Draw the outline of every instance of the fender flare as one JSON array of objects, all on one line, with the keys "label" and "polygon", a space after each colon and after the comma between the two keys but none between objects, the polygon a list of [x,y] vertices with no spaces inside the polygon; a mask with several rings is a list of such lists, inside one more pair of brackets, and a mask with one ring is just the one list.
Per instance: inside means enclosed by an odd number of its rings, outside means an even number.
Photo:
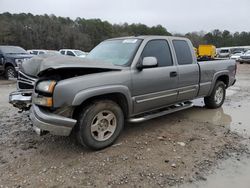
[{"label": "fender flare", "polygon": [[78,106],[82,104],[85,101],[93,97],[97,97],[102,95],[118,93],[118,94],[122,94],[126,98],[128,107],[128,114],[131,114],[133,109],[133,104],[131,95],[129,90],[130,89],[125,86],[119,85],[106,85],[108,86],[103,86],[99,87],[89,88],[81,91],[76,94],[72,102],[72,106]]},{"label": "fender flare", "polygon": [[229,71],[227,70],[222,70],[224,71],[220,71],[214,74],[211,84],[211,86],[208,96],[211,95],[212,92],[216,83],[217,79],[221,76],[228,76],[229,78]]}]

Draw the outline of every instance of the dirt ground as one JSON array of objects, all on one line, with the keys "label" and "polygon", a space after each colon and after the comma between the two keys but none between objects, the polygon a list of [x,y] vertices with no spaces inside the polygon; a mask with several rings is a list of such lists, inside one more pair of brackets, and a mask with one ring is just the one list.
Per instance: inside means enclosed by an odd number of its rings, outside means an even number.
[{"label": "dirt ground", "polygon": [[244,108],[245,104],[250,104],[250,65],[238,65],[237,84],[228,90],[226,100],[223,108],[212,110],[204,108],[202,100],[195,100],[196,106],[190,109],[172,114],[140,124],[128,124],[122,135],[114,145],[103,150],[94,152],[80,146],[72,138],[47,135],[40,137],[33,132],[27,113],[20,113],[13,107],[8,104],[8,93],[15,90],[15,83],[6,81],[0,81],[0,187],[123,187],[164,187],[184,185],[199,181],[206,181],[208,175],[213,173],[220,162],[231,157],[237,160],[249,155],[249,139],[242,128],[242,133],[235,132],[232,127],[243,126],[241,121],[231,119],[233,115],[228,115],[225,111],[234,111],[242,108],[242,113],[249,117],[249,112]]}]

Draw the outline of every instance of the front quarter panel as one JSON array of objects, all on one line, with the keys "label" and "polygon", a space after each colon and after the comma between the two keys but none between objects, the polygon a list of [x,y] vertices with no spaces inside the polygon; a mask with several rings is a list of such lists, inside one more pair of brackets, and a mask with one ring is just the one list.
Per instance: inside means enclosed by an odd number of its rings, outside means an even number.
[{"label": "front quarter panel", "polygon": [[58,108],[68,106],[77,106],[81,104],[86,100],[91,97],[98,96],[111,93],[119,93],[123,94],[126,98],[128,102],[129,108],[132,108],[131,95],[130,93],[131,89],[131,82],[130,69],[126,69],[128,70],[106,72],[102,73],[98,73],[87,75],[76,77],[64,80],[58,82],[55,88],[53,96],[53,107]]}]

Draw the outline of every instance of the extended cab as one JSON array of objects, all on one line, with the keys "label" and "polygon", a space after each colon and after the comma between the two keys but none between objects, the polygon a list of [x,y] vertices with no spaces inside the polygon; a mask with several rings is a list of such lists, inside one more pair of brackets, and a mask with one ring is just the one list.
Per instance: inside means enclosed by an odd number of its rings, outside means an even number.
[{"label": "extended cab", "polygon": [[7,79],[17,78],[17,72],[19,68],[23,62],[24,61],[31,58],[33,56],[27,53],[29,52],[25,51],[23,48],[16,46],[0,46],[0,73],[3,73]]},{"label": "extended cab", "polygon": [[[32,96],[32,104],[30,116],[35,131],[40,134],[48,132],[57,135],[67,136],[74,133],[80,143],[94,149],[101,149],[110,145],[117,139],[123,128],[125,121],[134,122],[140,122],[180,110],[192,107],[191,99],[204,98],[207,108],[218,108],[223,104],[227,88],[235,83],[236,65],[235,60],[225,60],[198,62],[191,43],[188,39],[184,38],[157,36],[139,36],[137,37],[130,37],[110,39],[103,42],[93,49],[85,59],[55,56],[46,58],[36,66],[34,62],[24,62],[22,70],[24,74],[36,79]],[[10,102],[13,100],[10,95]]]}]

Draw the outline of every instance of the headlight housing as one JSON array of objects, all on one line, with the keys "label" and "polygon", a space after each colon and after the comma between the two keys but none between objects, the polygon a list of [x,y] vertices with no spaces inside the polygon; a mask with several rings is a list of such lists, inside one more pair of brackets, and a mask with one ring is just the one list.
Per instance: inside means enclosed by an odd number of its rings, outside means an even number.
[{"label": "headlight housing", "polygon": [[29,58],[25,58],[23,59],[15,59],[15,62],[18,67],[21,68],[22,63],[25,61],[29,60]]},{"label": "headlight housing", "polygon": [[53,100],[52,96],[56,82],[55,80],[46,80],[38,82],[35,89],[37,93],[33,95],[32,99],[33,103],[41,106],[52,107],[53,105]]},{"label": "headlight housing", "polygon": [[15,62],[20,69],[22,62],[23,64],[24,59],[15,59]]},{"label": "headlight housing", "polygon": [[42,81],[38,82],[37,87],[36,85],[36,89],[39,93],[39,91],[42,92],[50,94],[52,94],[54,90],[55,84],[56,86],[56,81],[52,80],[45,80],[47,81]]}]

